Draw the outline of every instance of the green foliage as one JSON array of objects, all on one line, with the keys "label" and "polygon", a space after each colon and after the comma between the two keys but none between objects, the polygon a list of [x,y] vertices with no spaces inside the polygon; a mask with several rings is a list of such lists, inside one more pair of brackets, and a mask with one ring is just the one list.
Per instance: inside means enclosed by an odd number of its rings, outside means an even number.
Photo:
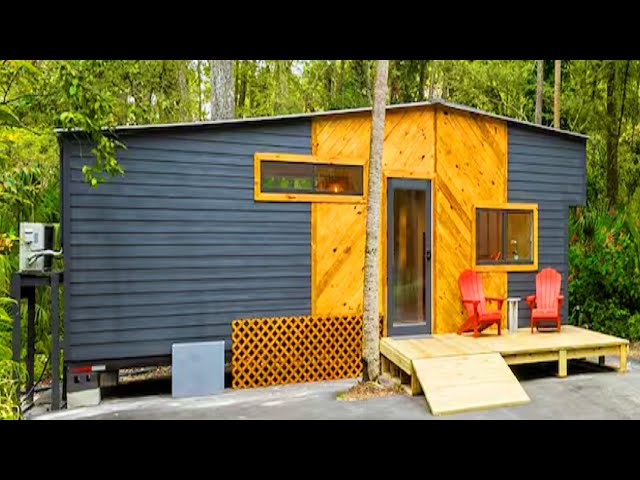
[{"label": "green foliage", "polygon": [[569,228],[570,237],[569,256],[569,288],[570,322],[579,325],[587,325],[596,330],[632,339],[640,339],[640,239],[635,218],[624,211],[607,210],[603,207],[593,207],[586,209],[577,209],[571,214]]},{"label": "green foliage", "polygon": [[[59,157],[54,128],[80,129],[93,142],[93,158],[82,170],[85,181],[96,187],[124,171],[117,159],[119,150],[127,147],[112,126],[206,120],[211,98],[210,60],[0,60],[0,300],[9,296],[9,276],[17,270],[16,233],[20,221],[59,222]],[[568,60],[562,61],[561,128],[587,133],[587,190],[590,208],[572,213],[570,221],[570,294],[571,320],[605,332],[640,339],[640,290],[639,279],[640,245],[635,219],[640,216],[640,60]],[[237,60],[234,65],[235,116],[248,117],[371,106],[375,71],[374,60]],[[424,100],[432,96],[524,120],[533,120],[536,82],[535,60],[390,60],[388,102],[400,103]],[[5,300],[0,301],[0,418],[16,416],[19,412],[12,400],[13,379],[9,353],[11,323],[8,319],[9,303]],[[49,351],[49,292],[37,294],[37,372],[42,370]],[[546,60],[543,93],[543,124],[550,125],[553,117],[553,61]],[[614,164],[619,169],[619,206],[612,215],[607,207],[607,173]],[[609,73],[614,72],[613,93],[608,96]],[[617,156],[613,161],[611,147],[616,146]],[[614,108],[607,111],[608,99]]]},{"label": "green foliage", "polygon": [[[518,60],[514,61],[459,60],[455,61],[441,62],[438,68],[438,74],[440,81],[437,87],[436,95],[457,103],[473,106],[491,112],[524,120],[530,120],[534,117],[535,101],[535,61]],[[550,108],[545,111],[550,113]]]},{"label": "green foliage", "polygon": [[4,359],[0,359],[0,420],[9,420],[20,419],[22,415],[18,400],[17,391],[18,384],[16,377],[23,383],[25,379],[25,371],[24,367],[10,360]]}]

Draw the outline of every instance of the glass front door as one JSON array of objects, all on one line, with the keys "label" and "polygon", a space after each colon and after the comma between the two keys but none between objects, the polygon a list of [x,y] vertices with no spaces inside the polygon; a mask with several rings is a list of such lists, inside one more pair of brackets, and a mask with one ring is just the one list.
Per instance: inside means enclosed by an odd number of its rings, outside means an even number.
[{"label": "glass front door", "polygon": [[431,232],[430,219],[431,183],[426,180],[388,179],[387,188],[387,291],[388,335],[421,334],[431,333]]}]

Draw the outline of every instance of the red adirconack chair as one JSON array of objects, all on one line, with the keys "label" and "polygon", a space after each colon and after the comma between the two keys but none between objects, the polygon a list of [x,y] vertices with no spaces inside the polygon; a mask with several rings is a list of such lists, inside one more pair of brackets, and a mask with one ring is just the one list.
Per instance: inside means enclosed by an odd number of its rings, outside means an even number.
[{"label": "red adirconack chair", "polygon": [[[458,334],[470,331],[474,331],[474,337],[478,337],[479,333],[491,325],[496,323],[498,330],[498,335],[501,335],[501,310],[504,299],[493,297],[485,297],[483,290],[481,275],[471,270],[464,270],[460,276],[459,281],[459,285],[463,303],[466,309],[468,318],[457,331]],[[497,302],[497,310],[489,310],[485,307],[487,302]]]},{"label": "red adirconack chair", "polygon": [[556,270],[552,268],[545,268],[536,275],[536,295],[531,295],[526,297],[526,301],[530,308],[531,314],[530,326],[532,334],[535,325],[541,321],[554,321],[559,332],[561,329],[561,307],[564,296],[560,294],[561,290],[561,274]]}]

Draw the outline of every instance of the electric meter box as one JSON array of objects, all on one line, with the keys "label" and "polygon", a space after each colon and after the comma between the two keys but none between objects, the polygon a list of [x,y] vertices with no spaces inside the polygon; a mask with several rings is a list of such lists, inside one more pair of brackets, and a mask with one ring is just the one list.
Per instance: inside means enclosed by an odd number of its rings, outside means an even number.
[{"label": "electric meter box", "polygon": [[48,250],[54,250],[55,244],[56,224],[34,223],[20,223],[20,230],[19,234],[20,240],[19,261],[20,259],[19,268],[20,272],[45,272],[50,271],[52,267],[53,259],[51,255],[37,255],[39,251]]}]

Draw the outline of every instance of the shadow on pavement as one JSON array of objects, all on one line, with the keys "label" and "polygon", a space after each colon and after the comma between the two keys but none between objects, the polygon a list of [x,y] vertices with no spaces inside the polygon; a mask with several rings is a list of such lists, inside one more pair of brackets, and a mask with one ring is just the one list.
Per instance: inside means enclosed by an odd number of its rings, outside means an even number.
[{"label": "shadow on pavement", "polygon": [[[517,365],[511,365],[511,369],[519,381],[524,381],[556,376],[558,371],[558,363],[554,361],[550,362],[546,362]],[[596,363],[583,360],[569,360],[567,367],[568,376],[581,374],[594,373],[599,373],[615,371],[616,367],[606,366],[600,366]]]}]

